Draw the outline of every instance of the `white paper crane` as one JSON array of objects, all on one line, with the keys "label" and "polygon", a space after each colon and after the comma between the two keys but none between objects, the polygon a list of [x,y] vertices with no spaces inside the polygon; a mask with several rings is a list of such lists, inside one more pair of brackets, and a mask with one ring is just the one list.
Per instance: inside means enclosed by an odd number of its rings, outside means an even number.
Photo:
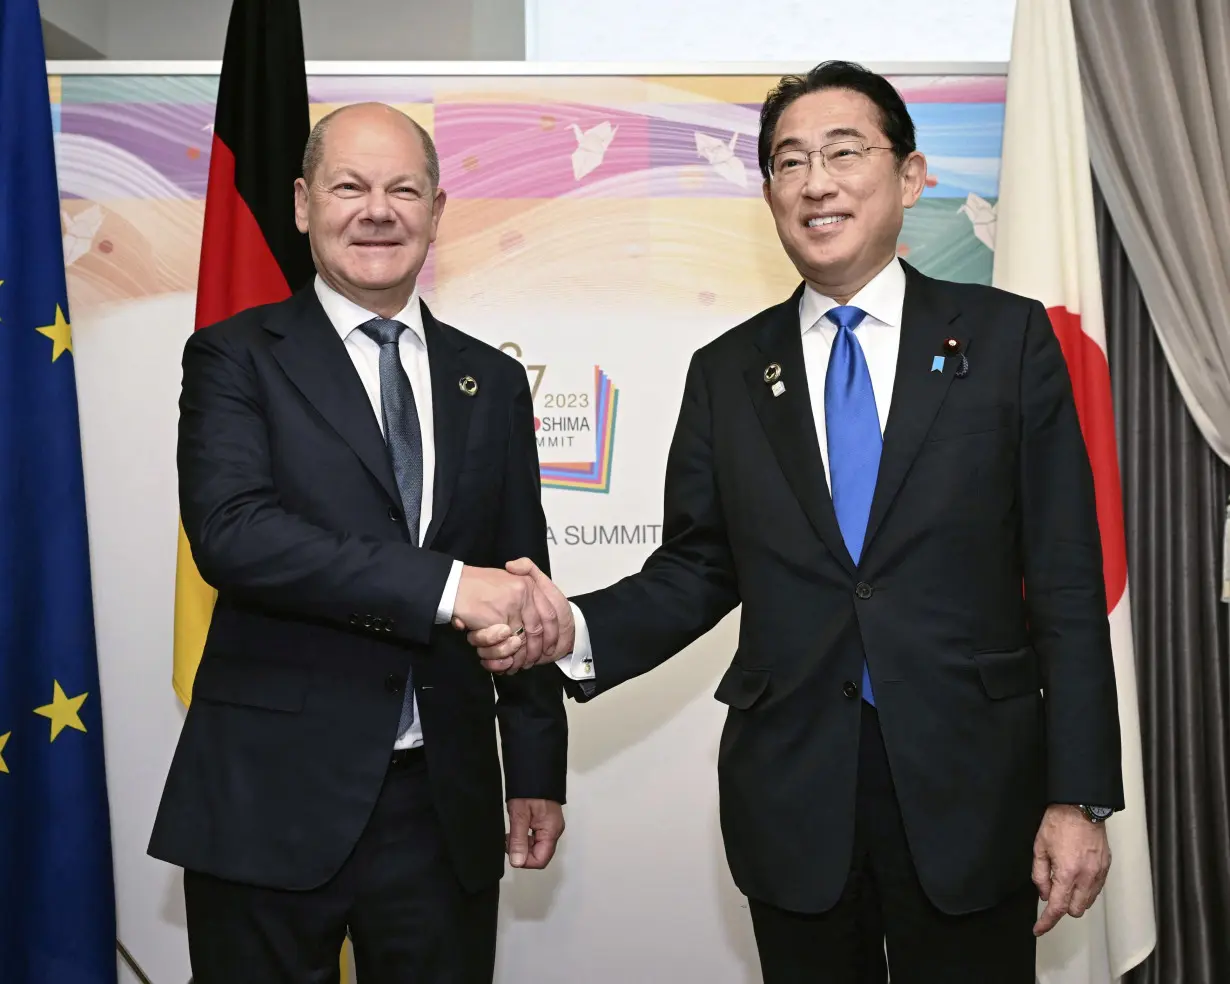
[{"label": "white paper crane", "polygon": [[996,216],[996,207],[975,193],[970,192],[965,203],[960,206],[958,211],[968,217],[972,225],[974,235],[989,248],[994,252],[995,246]]},{"label": "white paper crane", "polygon": [[601,165],[606,151],[610,145],[618,129],[607,120],[583,132],[575,122],[570,126],[576,137],[578,146],[572,155],[572,161],[574,177],[578,181]]},{"label": "white paper crane", "polygon": [[710,135],[697,131],[694,133],[698,155],[706,159],[713,167],[714,171],[724,179],[742,188],[746,188],[748,184],[744,162],[734,155],[738,133],[733,134],[728,144]]},{"label": "white paper crane", "polygon": [[70,266],[89,251],[103,220],[103,214],[99,205],[95,204],[73,216],[62,210],[61,215],[64,226],[63,241],[64,262],[66,267]]}]

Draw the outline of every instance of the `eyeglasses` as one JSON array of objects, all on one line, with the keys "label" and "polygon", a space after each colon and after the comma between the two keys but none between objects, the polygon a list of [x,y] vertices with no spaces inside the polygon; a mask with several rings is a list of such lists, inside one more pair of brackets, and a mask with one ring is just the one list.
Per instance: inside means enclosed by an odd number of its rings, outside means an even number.
[{"label": "eyeglasses", "polygon": [[823,166],[830,174],[838,175],[856,172],[865,164],[872,151],[893,149],[889,147],[870,147],[860,140],[854,139],[834,142],[815,150],[792,149],[781,151],[770,158],[770,177],[775,183],[786,184],[800,182],[809,171],[812,158],[818,154]]}]

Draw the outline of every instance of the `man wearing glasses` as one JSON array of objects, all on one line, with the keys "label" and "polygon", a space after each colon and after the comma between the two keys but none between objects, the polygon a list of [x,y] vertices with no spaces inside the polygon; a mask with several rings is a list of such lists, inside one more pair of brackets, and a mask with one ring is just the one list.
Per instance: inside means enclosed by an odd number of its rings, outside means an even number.
[{"label": "man wearing glasses", "polygon": [[[726,333],[694,354],[667,466],[663,542],[638,574],[569,602],[527,560],[511,568],[532,575],[558,614],[561,661],[575,698],[585,701],[661,664],[743,603],[739,647],[714,696],[730,707],[718,755],[722,824],[731,873],[748,897],[766,984],[883,982],[888,964],[894,984],[1033,984],[1036,936],[1090,907],[1111,863],[1102,820],[1123,804],[1118,718],[1092,478],[1062,353],[1041,304],[991,288],[931,280],[895,257],[904,212],[921,197],[927,171],[905,103],[887,80],[850,63],[825,63],[801,78],[784,78],[762,106],[759,148],[765,194],[784,247],[804,281],[789,299]],[[501,626],[469,628],[487,668],[506,671],[527,664],[522,640]]]}]

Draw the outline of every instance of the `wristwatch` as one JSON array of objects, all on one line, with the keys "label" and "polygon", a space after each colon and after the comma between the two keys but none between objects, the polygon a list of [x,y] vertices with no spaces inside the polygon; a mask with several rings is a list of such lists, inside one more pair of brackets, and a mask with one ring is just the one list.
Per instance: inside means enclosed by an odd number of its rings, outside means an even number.
[{"label": "wristwatch", "polygon": [[1104,822],[1114,813],[1114,809],[1109,807],[1099,806],[1079,805],[1078,808],[1089,822],[1097,824]]}]

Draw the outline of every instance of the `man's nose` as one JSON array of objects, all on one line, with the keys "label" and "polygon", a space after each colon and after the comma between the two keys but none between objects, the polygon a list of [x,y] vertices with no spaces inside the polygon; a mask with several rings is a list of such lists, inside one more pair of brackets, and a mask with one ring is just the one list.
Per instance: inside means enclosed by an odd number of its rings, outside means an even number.
[{"label": "man's nose", "polygon": [[365,206],[365,216],[376,222],[386,221],[393,215],[388,196],[383,190],[374,189],[366,195]]},{"label": "man's nose", "polygon": [[819,154],[812,154],[809,160],[809,165],[804,186],[804,192],[808,197],[819,198],[836,190],[837,185],[828,169],[824,165],[823,160]]}]

